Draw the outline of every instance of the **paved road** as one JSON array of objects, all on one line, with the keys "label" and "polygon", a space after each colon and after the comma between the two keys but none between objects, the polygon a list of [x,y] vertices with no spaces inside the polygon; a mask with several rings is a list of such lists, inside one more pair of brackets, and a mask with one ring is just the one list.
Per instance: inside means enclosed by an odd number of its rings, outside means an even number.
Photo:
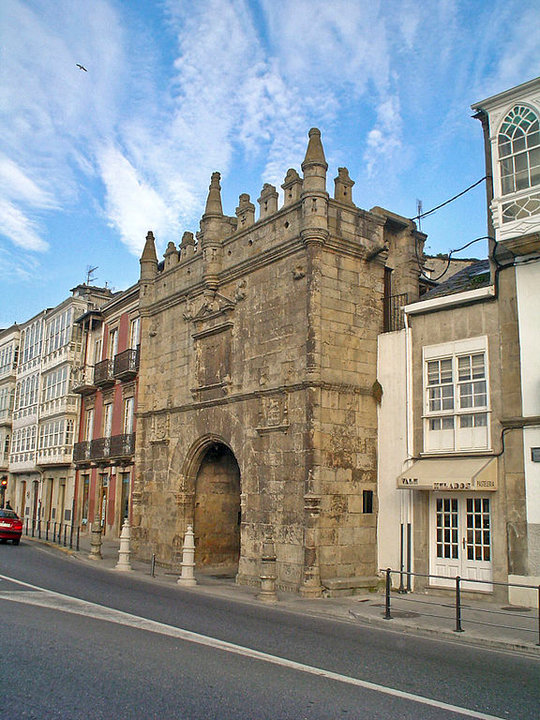
[{"label": "paved road", "polygon": [[13,659],[0,667],[0,685],[3,690],[0,717],[49,718],[234,718],[371,718],[456,718],[493,716],[515,720],[538,717],[540,704],[540,661],[521,655],[479,649],[295,613],[287,613],[265,606],[229,601],[172,586],[104,570],[24,541],[18,548],[0,545],[0,616],[3,620],[2,655]]}]

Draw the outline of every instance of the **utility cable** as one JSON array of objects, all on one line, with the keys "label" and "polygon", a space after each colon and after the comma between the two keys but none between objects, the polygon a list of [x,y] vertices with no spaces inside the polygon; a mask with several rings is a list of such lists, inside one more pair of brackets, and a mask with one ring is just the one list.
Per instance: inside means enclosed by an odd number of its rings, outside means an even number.
[{"label": "utility cable", "polygon": [[419,214],[413,218],[410,219],[414,221],[425,217],[431,214],[462,196],[481,183],[488,177],[486,175],[479,180],[474,183],[464,190],[452,197],[446,201],[431,209],[423,213]]}]

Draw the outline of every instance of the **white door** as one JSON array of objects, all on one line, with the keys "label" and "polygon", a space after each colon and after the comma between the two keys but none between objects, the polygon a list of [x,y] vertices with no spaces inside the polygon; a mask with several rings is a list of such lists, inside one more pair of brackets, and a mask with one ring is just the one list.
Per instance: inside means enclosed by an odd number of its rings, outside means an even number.
[{"label": "white door", "polygon": [[431,519],[430,574],[443,577],[429,579],[431,585],[445,587],[455,586],[454,578],[459,575],[463,579],[487,581],[483,584],[463,583],[462,588],[486,592],[492,589],[491,513],[490,498],[476,495],[452,495],[432,494],[430,513]]}]

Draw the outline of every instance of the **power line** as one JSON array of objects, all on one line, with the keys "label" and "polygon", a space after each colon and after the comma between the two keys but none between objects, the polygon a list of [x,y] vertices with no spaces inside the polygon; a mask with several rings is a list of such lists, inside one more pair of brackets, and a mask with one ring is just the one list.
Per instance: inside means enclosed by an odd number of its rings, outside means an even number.
[{"label": "power line", "polygon": [[451,198],[435,207],[424,213],[420,213],[410,220],[415,221],[425,217],[433,213],[439,209],[452,202],[458,198],[462,196],[481,183],[486,179],[486,175],[479,180]]}]

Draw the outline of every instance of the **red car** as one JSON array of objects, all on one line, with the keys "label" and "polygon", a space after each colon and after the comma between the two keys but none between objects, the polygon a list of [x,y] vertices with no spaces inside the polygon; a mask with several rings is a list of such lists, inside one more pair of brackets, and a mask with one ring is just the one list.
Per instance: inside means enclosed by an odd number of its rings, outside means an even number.
[{"label": "red car", "polygon": [[0,509],[0,542],[4,543],[11,539],[14,545],[18,545],[22,534],[22,522],[13,510],[5,509]]}]

